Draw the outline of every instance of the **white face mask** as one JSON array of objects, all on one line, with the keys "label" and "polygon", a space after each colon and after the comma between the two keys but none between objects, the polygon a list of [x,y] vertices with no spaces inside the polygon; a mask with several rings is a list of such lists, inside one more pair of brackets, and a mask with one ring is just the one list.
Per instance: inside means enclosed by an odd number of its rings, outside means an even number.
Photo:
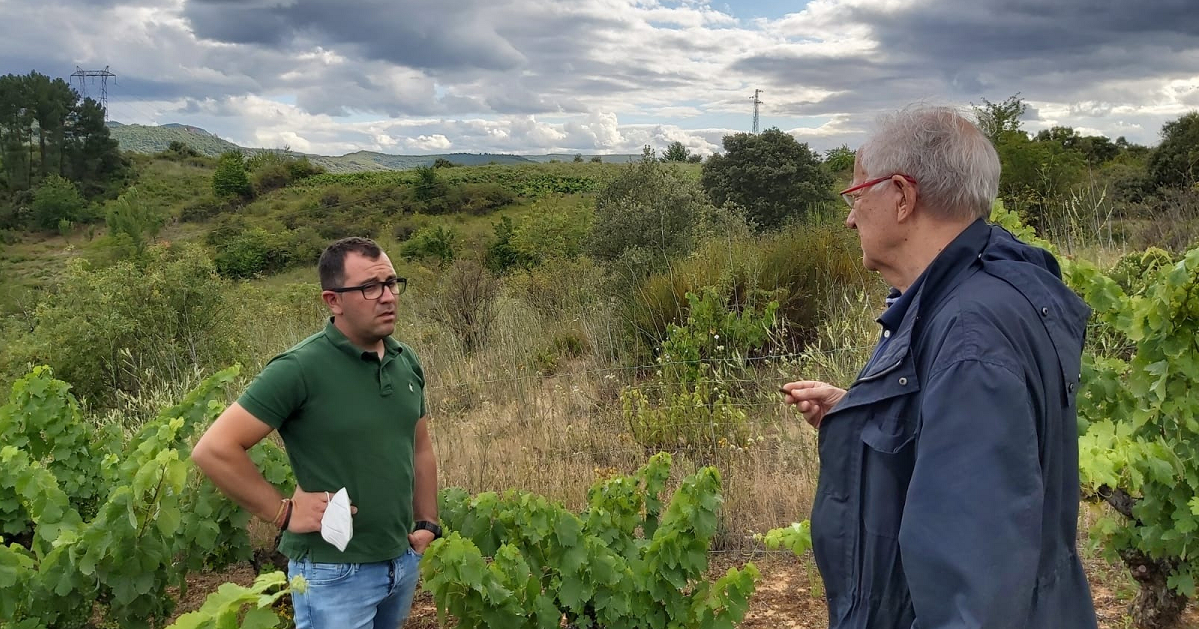
[{"label": "white face mask", "polygon": [[343,487],[334,494],[328,503],[321,522],[321,532],[322,538],[343,552],[352,538],[353,534],[353,527],[350,501],[348,495],[347,490]]}]

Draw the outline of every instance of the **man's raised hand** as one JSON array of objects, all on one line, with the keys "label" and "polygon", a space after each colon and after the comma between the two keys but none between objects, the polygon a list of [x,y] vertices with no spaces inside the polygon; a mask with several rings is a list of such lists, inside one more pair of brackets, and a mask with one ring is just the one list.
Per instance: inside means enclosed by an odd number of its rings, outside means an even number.
[{"label": "man's raised hand", "polygon": [[845,395],[846,391],[837,387],[818,381],[797,381],[783,385],[780,391],[785,394],[785,401],[789,404],[795,404],[806,420],[812,427],[818,428],[823,418]]}]

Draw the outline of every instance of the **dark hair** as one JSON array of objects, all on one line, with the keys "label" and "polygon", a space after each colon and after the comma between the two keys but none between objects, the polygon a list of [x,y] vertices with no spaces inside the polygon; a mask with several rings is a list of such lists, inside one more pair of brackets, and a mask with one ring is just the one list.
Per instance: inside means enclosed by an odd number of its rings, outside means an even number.
[{"label": "dark hair", "polygon": [[360,254],[372,260],[378,259],[382,253],[380,247],[371,239],[359,237],[346,237],[338,240],[330,244],[321,254],[318,264],[319,277],[322,290],[341,287],[345,280],[345,256],[351,252]]}]

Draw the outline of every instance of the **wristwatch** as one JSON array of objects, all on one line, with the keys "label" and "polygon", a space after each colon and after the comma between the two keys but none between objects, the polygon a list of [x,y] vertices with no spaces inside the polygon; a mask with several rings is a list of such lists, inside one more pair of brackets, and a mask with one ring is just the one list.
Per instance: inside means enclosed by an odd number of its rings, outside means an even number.
[{"label": "wristwatch", "polygon": [[421,520],[415,523],[414,531],[417,530],[427,530],[433,533],[435,540],[442,537],[442,529],[438,524],[428,521]]}]

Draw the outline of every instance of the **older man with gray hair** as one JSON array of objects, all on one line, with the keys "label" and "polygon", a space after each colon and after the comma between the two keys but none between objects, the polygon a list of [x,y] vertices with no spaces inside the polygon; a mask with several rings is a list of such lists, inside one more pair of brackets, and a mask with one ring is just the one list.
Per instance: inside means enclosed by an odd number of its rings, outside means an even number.
[{"label": "older man with gray hair", "polygon": [[920,106],[889,115],[856,155],[853,185],[842,193],[851,210],[845,224],[859,233],[865,267],[880,273],[893,288],[880,318],[881,336],[872,356],[847,391],[824,382],[796,381],[783,386],[786,397],[819,432],[820,477],[811,517],[814,554],[826,587],[831,629],[1091,629],[1097,626],[1091,593],[1076,550],[1079,491],[1076,410],[1082,347],[1090,308],[1063,284],[1058,263],[1049,252],[1028,245],[986,222],[997,193],[1000,165],[995,149],[977,127],[952,109]]}]

